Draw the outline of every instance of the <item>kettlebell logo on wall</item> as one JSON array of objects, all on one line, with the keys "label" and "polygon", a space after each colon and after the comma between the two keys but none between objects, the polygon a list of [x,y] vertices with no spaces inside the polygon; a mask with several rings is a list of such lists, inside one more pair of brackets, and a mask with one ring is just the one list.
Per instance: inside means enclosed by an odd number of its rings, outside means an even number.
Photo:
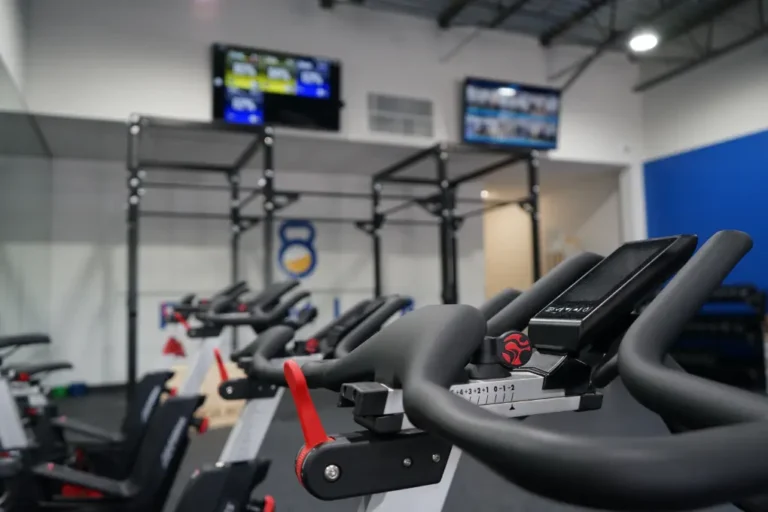
[{"label": "kettlebell logo on wall", "polygon": [[307,277],[313,273],[317,263],[317,258],[314,244],[316,231],[312,223],[307,220],[286,220],[281,225],[279,230],[280,244],[278,255],[278,263],[283,272],[289,276],[298,279]]}]

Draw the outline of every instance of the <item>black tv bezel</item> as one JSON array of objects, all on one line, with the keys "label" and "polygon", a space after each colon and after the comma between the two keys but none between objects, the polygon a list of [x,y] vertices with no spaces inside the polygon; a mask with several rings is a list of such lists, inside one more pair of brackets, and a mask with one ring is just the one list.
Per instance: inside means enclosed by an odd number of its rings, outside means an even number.
[{"label": "black tv bezel", "polygon": [[[561,115],[562,113],[562,90],[557,88],[529,84],[517,82],[470,76],[466,76],[462,82],[460,91],[461,99],[460,121],[461,133],[461,143],[469,146],[499,150],[516,151],[553,151],[558,149],[560,141]],[[552,93],[556,93],[559,99],[557,115],[558,119],[555,145],[553,147],[545,146],[515,145],[498,143],[498,144],[466,140],[466,111],[467,107],[466,90],[470,82],[483,82],[492,86],[513,86],[529,90],[533,92]]]},{"label": "black tv bezel", "polygon": [[223,79],[226,66],[226,55],[228,51],[238,51],[250,53],[264,53],[284,58],[324,60],[331,64],[330,78],[331,82],[331,94],[328,98],[316,101],[328,102],[329,108],[336,107],[336,122],[335,127],[310,127],[266,121],[259,126],[280,126],[297,129],[308,129],[331,132],[341,132],[341,112],[343,105],[341,75],[342,69],[341,60],[318,55],[301,54],[249,46],[223,43],[212,43],[211,48],[212,120],[232,125],[247,126],[258,126],[254,125],[231,123],[224,120],[225,96],[223,86],[216,87],[216,78]]}]

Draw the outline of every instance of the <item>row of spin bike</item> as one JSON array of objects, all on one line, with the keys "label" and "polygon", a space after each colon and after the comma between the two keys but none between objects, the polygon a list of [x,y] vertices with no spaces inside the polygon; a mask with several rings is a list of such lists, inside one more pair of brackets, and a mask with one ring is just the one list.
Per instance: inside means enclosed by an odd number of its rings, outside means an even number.
[{"label": "row of spin bike", "polygon": [[[216,361],[222,371],[221,398],[247,401],[216,463],[193,474],[175,510],[212,512],[273,511],[276,503],[260,487],[270,464],[257,456],[285,388],[290,389],[305,441],[295,457],[295,476],[307,491],[320,500],[360,499],[359,511],[442,510],[461,455],[464,451],[516,486],[560,502],[603,510],[686,510],[727,503],[749,512],[768,511],[768,398],[685,373],[668,354],[684,326],[753,246],[749,236],[739,231],[721,231],[698,248],[697,236],[684,235],[626,243],[606,257],[586,252],[564,261],[524,292],[506,290],[478,308],[464,305],[427,305],[390,322],[410,300],[396,295],[361,302],[304,342],[295,340],[295,331],[315,317],[311,308],[296,319],[287,314],[308,292],[285,297],[298,283],[279,283],[244,299],[247,286],[242,282],[204,301],[185,297],[172,313],[179,322],[189,324],[188,336],[202,340],[183,384],[175,393],[165,388],[169,372],[145,375],[130,402],[122,431],[96,446],[66,443],[66,429],[98,436],[93,428],[58,415],[40,394],[35,367],[6,368],[0,381],[0,473],[5,491],[4,511],[47,510],[116,511],[161,510],[189,441],[190,426],[205,431],[205,422],[194,417],[204,399],[199,393],[203,377]],[[640,404],[661,417],[670,429],[671,436],[608,438],[580,436],[533,426],[521,420],[537,414],[593,411],[602,407],[602,390],[618,377]],[[360,428],[357,432],[327,434],[308,390],[323,387],[339,393],[339,407],[346,408]],[[231,356],[247,377],[229,380],[218,352],[222,331],[229,326],[250,326],[257,334],[255,341]],[[0,339],[0,348],[45,342],[41,335]]]}]

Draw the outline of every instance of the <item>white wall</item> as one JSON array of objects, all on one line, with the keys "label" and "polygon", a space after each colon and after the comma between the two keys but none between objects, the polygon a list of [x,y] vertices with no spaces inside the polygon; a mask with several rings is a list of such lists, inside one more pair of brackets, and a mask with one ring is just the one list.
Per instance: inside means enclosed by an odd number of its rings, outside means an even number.
[{"label": "white wall", "polygon": [[24,4],[22,0],[0,0],[0,60],[6,66],[17,85],[21,86],[24,82],[24,63],[25,29],[23,15]]},{"label": "white wall", "polygon": [[643,94],[643,124],[645,135],[645,155],[648,160],[689,150],[751,133],[768,129],[768,65],[768,40],[762,39],[750,45],[663,84]]},{"label": "white wall", "polygon": [[[75,362],[77,378],[92,383],[122,382],[125,378],[127,269],[125,239],[125,172],[123,163],[56,159],[51,167],[35,173],[34,161],[2,165],[4,199],[0,205],[0,233],[4,242],[0,251],[0,326],[5,333],[32,329],[47,331],[54,337],[50,357]],[[162,301],[173,300],[191,291],[204,295],[228,284],[230,276],[227,221],[142,218],[140,231],[139,372],[168,366],[169,361],[160,354],[167,335],[159,329],[159,306]],[[373,276],[370,239],[350,224],[317,224],[316,248],[319,259],[315,273],[304,281],[321,313],[312,330],[332,318],[334,298],[339,297],[343,308],[372,294]],[[382,231],[384,291],[412,295],[417,306],[440,302],[437,227],[387,227]],[[466,224],[460,243],[460,296],[465,303],[478,304],[483,300],[483,263],[480,219]],[[208,191],[170,191],[149,189],[141,203],[145,210],[227,212],[228,194]],[[368,190],[370,179],[352,176],[280,173],[278,187],[358,192]],[[307,198],[283,213],[292,216],[366,218],[370,207],[367,201],[347,200],[330,201]],[[244,276],[256,288],[260,287],[262,266],[261,231],[258,227],[242,237],[241,258]],[[151,180],[223,183],[223,176],[151,173]],[[259,176],[245,172],[244,184],[252,187]],[[45,196],[51,202],[45,206],[37,203]],[[34,213],[31,223],[19,220]],[[275,265],[276,278],[285,278]],[[60,374],[60,381],[72,376]]]},{"label": "white wall", "polygon": [[[565,190],[542,190],[540,201],[541,222],[540,228],[543,268],[552,263],[552,250],[564,237],[576,241],[572,252],[583,250],[605,255],[616,249],[623,242],[618,176],[611,174],[599,174],[592,176],[587,175],[578,183]],[[533,280],[531,252],[532,248],[529,216],[520,207],[513,206],[491,211],[484,216],[484,238],[486,277],[486,295],[490,296],[507,287],[522,289],[529,287]],[[519,197],[519,191],[501,188],[488,188],[493,197]]]},{"label": "white wall", "polygon": [[[321,10],[315,0],[229,0],[225,2],[202,2],[191,0],[138,0],[106,3],[100,0],[30,0],[30,29],[27,76],[29,101],[33,110],[57,114],[125,120],[131,112],[177,117],[203,119],[211,116],[209,46],[217,41],[325,55],[343,60],[344,99],[343,136],[355,139],[380,140],[420,144],[422,140],[369,133],[365,113],[367,92],[372,91],[428,98],[435,100],[436,139],[457,139],[458,124],[458,83],[466,75],[486,76],[532,83],[545,83],[548,70],[573,62],[573,50],[544,51],[535,39],[493,31],[483,33],[448,62],[441,59],[467,35],[467,29],[438,30],[434,21],[343,5],[331,11]],[[646,233],[641,170],[642,144],[640,97],[630,92],[638,71],[621,56],[608,55],[598,61],[565,96],[561,131],[562,145],[555,158],[627,165],[626,178],[621,182],[626,236],[639,237]]]}]

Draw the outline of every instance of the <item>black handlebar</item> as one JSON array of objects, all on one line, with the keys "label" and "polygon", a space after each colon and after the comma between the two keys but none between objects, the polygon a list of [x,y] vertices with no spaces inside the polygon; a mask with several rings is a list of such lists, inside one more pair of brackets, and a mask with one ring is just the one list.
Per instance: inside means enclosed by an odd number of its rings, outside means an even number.
[{"label": "black handlebar", "polygon": [[[768,478],[768,422],[714,428],[668,437],[640,438],[601,438],[567,435],[509,420],[485,410],[448,390],[455,374],[461,371],[485,333],[483,314],[469,306],[435,306],[419,309],[376,336],[388,339],[390,346],[405,338],[412,342],[397,345],[398,353],[375,354],[399,362],[373,366],[378,374],[381,368],[391,372],[390,379],[403,381],[403,408],[413,424],[451,442],[511,481],[535,493],[576,505],[615,510],[684,510],[732,501],[762,493]],[[636,362],[634,357],[645,354],[659,366],[677,323],[668,318],[677,317],[683,322],[711,292],[711,286],[727,274],[749,246],[741,234],[727,233],[714,238],[691,260],[658,298],[655,306],[644,311],[632,327],[629,349],[623,346],[620,359],[622,371],[630,367],[641,386],[654,386],[658,372],[644,374],[646,361]],[[528,307],[527,294],[534,294],[542,279],[509,306],[512,317],[522,318],[515,307]],[[346,359],[360,358],[385,345],[372,343],[374,338]],[[701,393],[699,378],[687,377],[695,394]],[[694,303],[679,305],[680,299]],[[671,390],[664,384],[664,393]]]},{"label": "black handlebar", "polygon": [[521,292],[517,290],[506,288],[478,307],[479,310],[488,321],[514,300],[521,295]]},{"label": "black handlebar", "polygon": [[278,304],[281,297],[300,285],[300,281],[296,280],[287,280],[274,283],[270,285],[250,299],[247,303],[248,307],[261,307],[261,309],[268,310]]},{"label": "black handlebar", "polygon": [[702,247],[669,285],[650,304],[624,337],[619,350],[619,372],[628,389],[639,402],[665,418],[674,418],[693,428],[763,420],[768,419],[768,401],[764,396],[728,386],[672,369],[662,363],[672,346],[679,337],[688,321],[710,297],[730,271],[752,247],[752,240],[744,233],[736,231],[723,231],[716,234]]},{"label": "black handlebar", "polygon": [[201,315],[200,320],[214,325],[227,326],[247,326],[252,327],[255,331],[260,332],[268,328],[281,322],[296,304],[310,295],[309,291],[303,291],[295,294],[290,297],[276,307],[265,312],[258,307],[247,312],[229,313],[216,313]]},{"label": "black handlebar", "polygon": [[382,327],[385,322],[412,302],[410,298],[402,296],[393,296],[387,300],[369,316],[361,322],[341,339],[336,346],[334,352],[334,357],[339,358],[345,357],[376,333]]},{"label": "black handlebar", "polygon": [[487,336],[499,336],[509,331],[516,330],[522,330],[527,326],[530,319],[589,270],[602,261],[602,257],[592,253],[586,252],[572,257],[561,263],[540,279],[528,290],[520,295],[512,302],[502,309],[488,321]]},{"label": "black handlebar", "polygon": [[[322,387],[337,388],[349,380],[338,380],[333,369],[326,370],[339,362],[344,368],[344,361],[351,360],[354,367],[358,352],[365,352],[365,348],[378,334],[365,343],[361,343],[367,339],[362,336],[370,336],[374,332],[395,313],[400,310],[409,299],[398,296],[386,297],[383,304],[340,341],[336,348],[334,355],[342,358],[314,363],[309,361],[302,367],[310,387]],[[260,344],[253,356],[250,374],[263,382],[286,386],[286,382],[283,368],[269,361],[280,354],[284,346],[275,341]],[[340,353],[338,348],[343,345],[344,347]]]}]

